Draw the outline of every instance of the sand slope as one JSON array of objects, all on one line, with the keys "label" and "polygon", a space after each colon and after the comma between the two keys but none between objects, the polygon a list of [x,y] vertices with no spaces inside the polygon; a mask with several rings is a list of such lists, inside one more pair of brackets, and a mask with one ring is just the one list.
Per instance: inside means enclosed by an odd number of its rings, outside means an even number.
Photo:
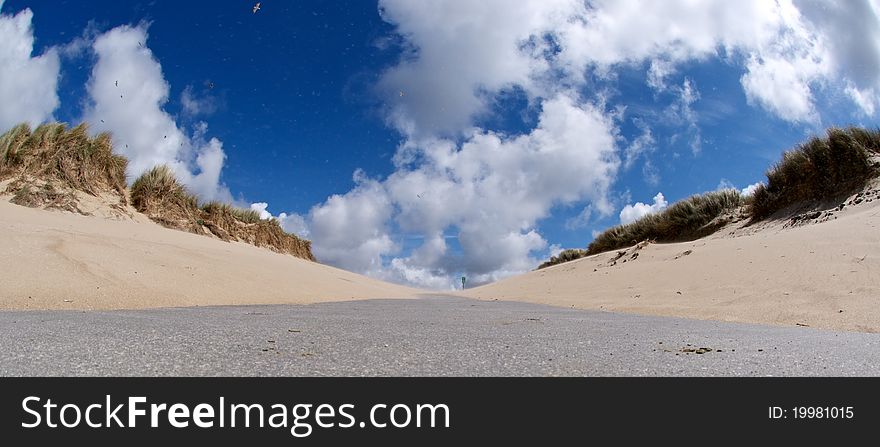
[{"label": "sand slope", "polygon": [[[577,260],[460,293],[469,298],[524,301],[565,307],[718,320],[793,325],[880,333],[880,191],[874,190],[867,201],[792,226],[789,220],[745,227],[742,222],[700,241],[674,244],[647,244]],[[363,276],[242,243],[231,243],[158,226],[142,215],[96,217],[26,208],[0,200],[0,309],[108,309],[255,304],[296,304],[377,298],[412,298],[426,292],[373,280]]]},{"label": "sand slope", "polygon": [[111,219],[27,208],[0,200],[0,309],[111,309],[246,304],[310,303],[330,301],[377,298],[401,298],[417,296],[419,291],[378,281],[338,269],[241,243],[228,243],[206,237],[164,228],[137,213],[130,219]]},{"label": "sand slope", "polygon": [[788,221],[743,228],[741,223],[707,238],[690,243],[656,244],[630,248],[623,253],[610,252],[551,267],[464,292],[463,296],[484,299],[516,300],[578,308],[745,322],[753,322],[872,332],[880,332],[880,199],[880,193],[872,191],[868,196],[873,202],[864,201],[815,220],[821,222],[792,227]]}]

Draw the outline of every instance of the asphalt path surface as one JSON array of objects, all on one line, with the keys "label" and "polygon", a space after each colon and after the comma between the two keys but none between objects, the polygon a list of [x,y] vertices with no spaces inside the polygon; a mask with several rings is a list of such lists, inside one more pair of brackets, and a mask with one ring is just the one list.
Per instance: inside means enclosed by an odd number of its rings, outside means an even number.
[{"label": "asphalt path surface", "polygon": [[513,302],[489,302],[443,297],[426,297],[412,300],[380,300],[301,305],[161,309],[132,311],[60,311],[0,312],[0,374],[10,376],[497,376],[880,376],[880,334],[823,331],[804,327],[777,327],[567,309]]}]

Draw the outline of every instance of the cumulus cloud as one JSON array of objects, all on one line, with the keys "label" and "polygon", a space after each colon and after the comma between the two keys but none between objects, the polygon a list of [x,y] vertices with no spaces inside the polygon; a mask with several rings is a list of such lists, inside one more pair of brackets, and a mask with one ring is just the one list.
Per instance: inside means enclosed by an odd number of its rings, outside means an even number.
[{"label": "cumulus cloud", "polygon": [[261,220],[267,220],[273,218],[272,214],[268,210],[268,203],[264,202],[260,202],[256,203],[252,203],[250,206],[250,209],[259,213]]},{"label": "cumulus cloud", "polygon": [[[33,57],[34,39],[32,24],[33,14],[30,9],[25,9],[14,15],[0,14],[0,71],[0,133],[19,123],[26,122],[34,126],[49,120],[59,104],[57,89],[61,67],[57,48],[51,48],[39,56]],[[0,0],[0,11],[4,2]]]},{"label": "cumulus cloud", "polygon": [[306,239],[310,238],[310,231],[307,223],[304,217],[295,213],[289,214],[285,213],[281,213],[277,218],[282,227],[285,231]]},{"label": "cumulus cloud", "polygon": [[653,204],[650,205],[640,202],[633,205],[626,205],[621,211],[619,215],[621,224],[628,224],[634,222],[647,215],[659,212],[665,209],[669,205],[662,193],[658,193],[653,199]]},{"label": "cumulus cloud", "polygon": [[751,103],[791,122],[813,122],[817,119],[814,94],[816,89],[830,83],[850,80],[854,86],[850,92],[876,93],[880,69],[877,8],[866,0],[838,3],[821,0],[779,1],[750,0],[733,2],[723,1],[694,2],[685,0],[646,2],[635,0],[593,0],[583,15],[560,26],[557,32],[562,49],[558,57],[573,78],[583,77],[591,66],[610,71],[620,64],[637,64],[650,60],[647,83],[656,90],[665,90],[668,77],[681,63],[721,56],[735,63],[742,57],[745,71],[741,81],[745,94]]},{"label": "cumulus cloud", "polygon": [[846,92],[865,114],[873,117],[879,99],[880,85],[880,20],[878,20],[878,2],[868,0],[855,0],[844,2],[836,2],[821,0],[796,0],[795,3],[802,14],[815,27],[817,32],[821,34],[824,44],[828,49],[826,55],[832,68],[844,78]]},{"label": "cumulus cloud", "polygon": [[[316,257],[322,261],[387,279],[429,287],[452,284],[449,278],[461,273],[467,274],[470,284],[479,284],[531,269],[538,261],[532,254],[547,248],[547,242],[534,228],[538,220],[549,216],[551,206],[588,199],[595,211],[607,215],[612,209],[606,195],[620,163],[616,153],[614,123],[592,104],[581,104],[563,94],[543,103],[537,128],[525,135],[507,136],[484,130],[476,130],[459,145],[443,138],[424,143],[404,145],[397,154],[398,170],[383,181],[368,179],[356,172],[357,188],[344,195],[336,195],[311,210],[307,217]],[[397,257],[399,247],[390,235],[392,225],[404,233],[423,235],[423,242],[407,256]],[[448,231],[455,233],[461,253],[451,253],[446,241]]]},{"label": "cumulus cloud", "polygon": [[[640,135],[627,144],[617,129],[627,110],[594,83],[613,82],[619,69],[646,67],[645,82],[659,97],[672,100],[660,117],[683,129],[674,136],[684,141],[695,155],[701,151],[701,134],[696,106],[701,94],[692,78],[677,75],[686,64],[715,59],[741,70],[741,87],[749,103],[792,123],[814,123],[819,118],[815,105],[818,88],[841,88],[867,112],[874,107],[877,78],[869,68],[864,76],[848,73],[847,64],[859,58],[835,56],[842,49],[858,54],[874,50],[869,45],[830,34],[845,29],[841,19],[824,22],[792,0],[705,1],[675,0],[651,2],[634,0],[434,1],[379,0],[380,15],[396,29],[392,40],[404,51],[399,61],[381,73],[375,87],[388,121],[403,137],[394,159],[395,172],[383,179],[360,178],[352,191],[333,196],[304,215],[301,224],[310,231],[317,258],[346,268],[428,287],[447,287],[455,275],[467,274],[473,284],[534,268],[536,253],[545,253],[549,244],[536,228],[556,204],[575,205],[601,217],[613,214],[608,193],[621,167],[628,169],[641,157],[646,181],[657,185],[660,175],[648,157],[655,144],[650,122],[642,122]],[[524,94],[530,111],[538,111],[538,123],[514,136],[476,126],[492,112],[498,97],[513,91]],[[661,193],[649,204],[627,205],[619,215],[623,223],[668,206]],[[404,254],[396,234],[414,234],[421,244]],[[864,29],[873,30],[877,18],[872,9]],[[454,234],[459,244],[448,244],[448,233]],[[589,218],[584,212],[572,227]]]},{"label": "cumulus cloud", "polygon": [[795,122],[817,122],[818,118],[813,101],[811,86],[827,68],[823,64],[819,64],[808,55],[804,55],[798,61],[790,61],[778,56],[772,55],[761,57],[753,54],[747,63],[748,73],[743,76],[741,80],[749,103],[762,106],[785,120]]},{"label": "cumulus cloud", "polygon": [[763,185],[762,181],[756,183],[752,184],[744,188],[740,191],[741,195],[745,196],[749,196],[753,195],[755,191],[758,187]]},{"label": "cumulus cloud", "polygon": [[[546,248],[547,242],[533,229],[538,220],[549,216],[552,205],[574,203],[585,199],[591,202],[593,211],[606,215],[612,210],[607,195],[620,163],[616,153],[614,124],[598,109],[590,104],[578,104],[573,99],[561,95],[542,104],[538,126],[528,134],[510,138],[488,131],[476,131],[459,147],[440,142],[420,148],[420,165],[402,167],[385,181],[385,185],[400,210],[395,219],[402,230],[429,235],[439,235],[447,228],[456,228],[463,258],[454,264],[474,276],[474,283],[496,279],[499,272],[520,272],[532,268],[535,261],[529,253]],[[449,258],[442,257],[442,251],[429,265],[437,268],[440,276],[448,273]],[[444,247],[439,245],[426,244],[425,250]],[[412,191],[427,191],[417,195]]]},{"label": "cumulus cloud", "polygon": [[137,26],[120,26],[98,36],[91,45],[97,59],[87,85],[90,102],[84,113],[84,119],[93,124],[96,131],[109,131],[113,134],[115,150],[129,158],[128,176],[130,180],[156,165],[167,164],[172,168],[180,181],[203,200],[233,201],[230,192],[219,180],[226,157],[221,140],[207,137],[207,124],[200,122],[188,130],[180,128],[173,118],[163,107],[168,101],[170,88],[163,75],[161,65],[147,45],[147,26],[142,24]]},{"label": "cumulus cloud", "polygon": [[557,45],[552,38],[553,30],[568,19],[573,11],[582,11],[585,5],[579,0],[507,1],[503,0],[414,2],[406,0],[379,0],[380,12],[384,20],[396,26],[398,34],[404,37],[406,51],[402,61],[384,73],[377,87],[382,97],[387,99],[389,122],[410,135],[445,135],[454,134],[471,126],[474,118],[487,113],[494,93],[517,86],[531,96],[544,95],[557,88],[543,78],[550,66],[547,60]]},{"label": "cumulus cloud", "polygon": [[361,171],[357,171],[354,176],[357,187],[344,195],[333,195],[322,204],[315,206],[309,213],[309,228],[315,256],[320,260],[350,270],[370,274],[377,274],[383,270],[383,256],[394,253],[398,248],[390,236],[387,227],[393,211],[393,205],[383,184],[375,180],[367,178]]}]

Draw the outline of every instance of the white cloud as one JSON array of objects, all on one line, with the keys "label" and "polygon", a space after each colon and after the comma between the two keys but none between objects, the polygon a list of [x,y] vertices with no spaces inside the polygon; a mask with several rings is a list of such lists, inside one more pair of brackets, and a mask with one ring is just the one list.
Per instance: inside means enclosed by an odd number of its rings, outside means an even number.
[{"label": "white cloud", "polygon": [[[0,105],[0,132],[4,132],[13,126],[26,121],[33,127],[51,119],[53,113],[59,104],[57,88],[60,71],[60,62],[57,49],[52,48],[37,57],[32,57],[34,49],[34,39],[32,26],[33,12],[29,9],[25,9],[14,15],[0,14]],[[4,2],[0,1],[0,10]]]},{"label": "white cloud", "polygon": [[628,224],[634,222],[643,217],[649,214],[653,214],[664,210],[668,205],[662,193],[658,193],[653,199],[653,204],[650,205],[640,202],[633,205],[626,205],[621,211],[619,216],[621,224]]},{"label": "white cloud", "polygon": [[180,103],[181,101],[181,110],[183,114],[189,117],[194,117],[202,115],[209,115],[213,113],[217,110],[217,102],[215,98],[205,93],[200,94],[196,92],[192,86],[187,86],[181,94]]},{"label": "white cloud", "polygon": [[691,80],[686,78],[683,83],[679,93],[679,99],[675,107],[678,114],[687,126],[690,140],[689,145],[693,154],[696,155],[701,152],[702,144],[702,138],[701,131],[698,124],[698,117],[691,106],[699,100],[700,96],[699,92]]},{"label": "white cloud", "polygon": [[675,70],[674,65],[669,61],[661,59],[654,59],[651,62],[648,72],[648,86],[658,92],[662,92],[668,90],[667,78],[672,75]]},{"label": "white cloud", "polygon": [[715,191],[732,190],[738,192],[743,196],[748,196],[752,195],[757,188],[764,184],[761,182],[759,182],[749,185],[741,190],[736,187],[733,183],[726,179],[721,179]]},{"label": "white cloud", "polygon": [[826,55],[833,70],[843,78],[846,92],[865,114],[873,117],[880,97],[880,22],[878,18],[878,5],[877,1],[859,0],[852,0],[844,2],[836,2],[824,0],[795,0],[795,4],[802,14],[815,28],[821,35],[828,50]]},{"label": "white cloud", "polygon": [[752,184],[744,188],[740,191],[741,195],[746,196],[751,196],[759,186],[763,185],[762,181],[756,183]]},{"label": "white cloud", "polygon": [[407,53],[399,64],[386,71],[378,84],[378,90],[387,101],[390,122],[409,135],[453,135],[471,126],[474,118],[488,112],[492,96],[501,90],[518,86],[532,97],[539,95],[548,96],[558,88],[542,80],[549,67],[547,56],[553,49],[553,42],[546,39],[554,29],[568,20],[572,11],[585,9],[581,0],[557,0],[523,1],[489,0],[479,1],[451,0],[428,2],[415,2],[407,0],[379,0],[380,12],[384,20],[396,26],[398,34],[404,37]]},{"label": "white cloud", "polygon": [[[557,32],[563,48],[559,58],[574,79],[582,77],[590,67],[597,67],[600,72],[610,72],[618,65],[652,61],[647,74],[649,87],[662,91],[667,87],[666,79],[681,63],[713,57],[724,57],[733,62],[744,56],[746,63],[742,84],[749,101],[788,121],[799,122],[815,122],[814,90],[839,74],[835,68],[843,68],[843,78],[851,72],[868,71],[873,86],[877,83],[877,70],[847,69],[846,64],[866,56],[870,66],[878,66],[875,38],[871,43],[862,42],[862,36],[874,37],[877,29],[876,13],[862,1],[856,11],[863,16],[850,22],[849,3],[830,6],[824,1],[800,1],[798,5],[815,5],[816,13],[803,15],[791,0],[704,1],[672,0],[653,2],[633,0],[594,0],[584,15],[561,26]],[[823,11],[830,9],[842,12],[840,18],[823,23]],[[838,61],[833,54],[855,54]],[[859,31],[848,28],[848,23],[856,23]]]},{"label": "white cloud", "polygon": [[295,213],[290,214],[282,213],[277,217],[282,227],[286,232],[294,234],[302,238],[309,239],[310,237],[310,230],[304,217]]},{"label": "white cloud", "polygon": [[624,150],[624,169],[629,169],[642,156],[647,153],[652,152],[656,149],[654,136],[649,126],[641,119],[635,119],[634,124],[642,133],[632,141]]},{"label": "white cloud", "polygon": [[754,54],[747,63],[748,73],[743,76],[741,80],[749,103],[762,106],[787,121],[816,123],[818,119],[811,93],[811,85],[819,77],[817,71],[825,69],[805,58],[797,63],[793,63],[780,57],[767,56],[762,58]]},{"label": "white cloud", "polygon": [[869,116],[873,116],[880,99],[873,88],[860,89],[850,82],[845,89],[846,94],[850,97],[855,104],[859,106],[864,113]]},{"label": "white cloud", "polygon": [[[611,209],[607,194],[618,167],[613,123],[592,105],[577,105],[571,98],[562,95],[543,103],[538,126],[529,134],[508,138],[486,131],[476,132],[458,148],[442,140],[420,149],[424,164],[399,170],[386,181],[387,189],[400,209],[396,219],[402,230],[437,235],[450,226],[458,229],[463,258],[456,264],[476,277],[493,278],[494,271],[517,272],[528,270],[535,265],[530,253],[546,248],[546,241],[533,229],[537,221],[548,216],[553,205],[589,200],[594,211],[607,215]],[[444,265],[442,259],[430,264],[436,268]],[[428,191],[419,198],[415,191]]]},{"label": "white cloud", "polygon": [[[489,131],[476,130],[459,146],[446,139],[435,139],[419,145],[411,142],[398,152],[398,170],[381,183],[356,174],[357,188],[347,194],[334,196],[309,211],[308,222],[316,258],[333,264],[384,278],[428,287],[451,284],[449,278],[464,273],[474,285],[532,269],[538,261],[533,255],[549,245],[534,228],[539,219],[548,217],[553,206],[589,200],[594,211],[607,215],[612,211],[606,195],[620,163],[616,154],[614,124],[591,104],[579,104],[564,94],[543,103],[538,126],[528,134],[508,137]],[[398,248],[390,236],[392,221],[402,232],[424,235],[424,242],[406,257],[394,257]],[[461,253],[450,254],[444,234],[448,230],[456,231]],[[386,264],[383,257],[391,258]]]},{"label": "white cloud", "polygon": [[[549,242],[535,229],[556,204],[577,205],[606,217],[613,212],[607,195],[622,163],[627,168],[653,150],[653,136],[647,123],[621,154],[618,126],[626,110],[592,81],[613,82],[620,67],[647,67],[646,83],[659,96],[674,98],[662,117],[684,128],[677,135],[696,155],[701,149],[700,118],[694,106],[701,96],[692,78],[673,80],[683,65],[715,58],[742,70],[741,87],[750,103],[792,123],[817,121],[815,92],[849,79],[863,98],[860,104],[867,109],[874,84],[858,82],[835,64],[832,49],[859,45],[827,36],[834,27],[822,25],[799,12],[791,0],[706,1],[570,0],[503,1],[438,0],[431,2],[380,0],[380,16],[395,27],[396,41],[405,49],[399,62],[382,73],[375,90],[384,102],[387,122],[404,136],[394,159],[396,172],[381,180],[360,179],[354,191],[332,197],[303,216],[319,259],[387,279],[437,287],[450,284],[449,278],[465,273],[473,284],[530,269],[535,265],[534,254],[546,250]],[[539,111],[538,125],[513,136],[475,127],[491,111],[499,94],[515,90],[526,95],[530,109]],[[652,204],[628,205],[620,214],[622,223],[667,207],[666,199],[659,193]],[[423,243],[403,257],[392,233],[416,234]],[[647,159],[642,169],[647,183],[659,183],[657,168]],[[460,251],[451,249],[444,234],[456,232]]]},{"label": "white cloud", "polygon": [[207,137],[207,124],[200,122],[188,133],[179,127],[173,118],[163,108],[168,100],[169,86],[164,78],[161,66],[147,45],[147,25],[120,26],[98,36],[91,45],[98,58],[87,85],[90,101],[83,118],[92,124],[95,131],[111,131],[115,149],[129,159],[128,175],[130,180],[156,165],[167,164],[173,169],[180,181],[203,200],[233,201],[230,192],[219,180],[226,157],[219,139]]},{"label": "white cloud", "polygon": [[378,274],[383,268],[383,257],[397,251],[397,247],[390,236],[387,226],[394,209],[383,184],[368,178],[359,170],[354,177],[357,184],[356,188],[343,195],[333,195],[322,204],[313,207],[308,216],[308,225],[314,254],[318,260],[349,270],[370,274]]},{"label": "white cloud", "polygon": [[267,220],[273,217],[271,213],[267,211],[268,203],[264,202],[259,202],[250,204],[250,209],[259,213],[261,220]]}]

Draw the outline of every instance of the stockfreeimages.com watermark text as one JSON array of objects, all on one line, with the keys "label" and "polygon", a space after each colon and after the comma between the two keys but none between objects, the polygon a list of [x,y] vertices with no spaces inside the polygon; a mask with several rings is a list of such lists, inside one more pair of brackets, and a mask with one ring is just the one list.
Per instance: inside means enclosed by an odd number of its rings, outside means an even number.
[{"label": "stockfreeimages.com watermark text", "polygon": [[277,403],[273,405],[229,403],[221,396],[216,403],[200,403],[193,406],[181,403],[154,403],[142,396],[131,396],[122,401],[115,400],[109,395],[105,395],[103,400],[84,406],[70,403],[62,404],[36,396],[28,396],[21,401],[24,418],[21,424],[22,428],[33,428],[70,429],[85,426],[95,429],[110,428],[133,428],[146,426],[151,428],[170,427],[181,429],[195,427],[206,429],[229,428],[260,428],[287,429],[295,437],[301,438],[310,436],[315,428],[329,429],[368,428],[450,428],[450,408],[444,404],[375,404],[371,406],[367,418],[359,421],[355,416],[355,404],[343,404],[336,406],[328,404],[301,404],[289,405]]}]

